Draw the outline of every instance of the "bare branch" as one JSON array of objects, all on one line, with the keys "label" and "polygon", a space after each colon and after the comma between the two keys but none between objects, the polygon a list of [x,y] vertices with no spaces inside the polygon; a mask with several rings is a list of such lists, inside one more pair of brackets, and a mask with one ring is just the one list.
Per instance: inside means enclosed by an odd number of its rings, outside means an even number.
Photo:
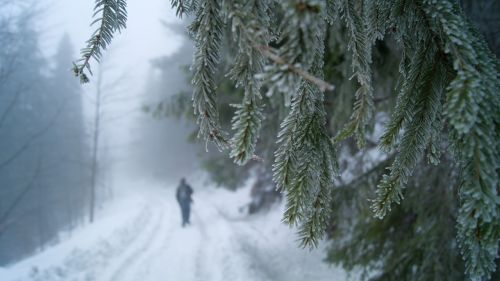
[{"label": "bare branch", "polygon": [[38,177],[40,174],[41,168],[41,164],[40,157],[37,162],[37,167],[34,174],[31,178],[29,182],[25,187],[19,194],[12,202],[11,204],[0,218],[0,236],[4,233],[7,228],[8,223],[6,223],[12,213],[19,204],[30,190],[33,188],[35,181]]},{"label": "bare branch", "polygon": [[276,53],[273,48],[269,46],[256,44],[252,44],[252,47],[257,50],[263,55],[277,64],[286,66],[290,70],[303,78],[308,81],[318,86],[321,92],[329,91],[333,91],[335,88],[335,86],[319,78],[314,76],[300,68],[297,67],[289,63],[279,56]]},{"label": "bare branch", "polygon": [[4,169],[6,167],[17,158],[32,145],[32,143],[36,141],[36,140],[44,135],[53,125],[62,111],[64,107],[64,102],[58,109],[58,110],[47,124],[39,130],[32,135],[19,149],[15,151],[12,155],[2,162],[0,162],[0,170]]},{"label": "bare branch", "polygon": [[14,106],[17,102],[20,96],[24,89],[24,87],[22,88],[17,90],[13,98],[10,102],[8,106],[0,118],[0,129],[7,118],[7,117],[14,107]]}]

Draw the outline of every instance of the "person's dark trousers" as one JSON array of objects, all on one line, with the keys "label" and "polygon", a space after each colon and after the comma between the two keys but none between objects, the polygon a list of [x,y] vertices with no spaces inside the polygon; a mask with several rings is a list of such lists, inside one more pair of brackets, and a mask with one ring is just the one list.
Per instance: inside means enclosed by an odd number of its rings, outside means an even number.
[{"label": "person's dark trousers", "polygon": [[190,223],[189,219],[190,213],[190,203],[188,202],[180,202],[181,211],[182,215],[182,226],[186,226],[185,225]]}]

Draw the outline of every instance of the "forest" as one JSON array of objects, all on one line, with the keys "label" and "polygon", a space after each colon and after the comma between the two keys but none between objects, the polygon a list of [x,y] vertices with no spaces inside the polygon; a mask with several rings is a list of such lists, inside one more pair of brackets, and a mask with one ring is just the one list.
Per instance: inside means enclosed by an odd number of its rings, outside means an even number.
[{"label": "forest", "polygon": [[[500,2],[493,0],[378,0],[260,0],[156,0],[150,5],[123,0],[96,0],[85,4],[86,13],[73,12],[69,5],[61,10],[87,26],[85,32],[68,26],[48,40],[40,23],[51,22],[51,1],[39,5],[0,0],[0,158],[0,280],[349,280],[496,280],[500,278],[500,125],[500,36]],[[183,187],[191,188],[187,206],[180,199]]]}]

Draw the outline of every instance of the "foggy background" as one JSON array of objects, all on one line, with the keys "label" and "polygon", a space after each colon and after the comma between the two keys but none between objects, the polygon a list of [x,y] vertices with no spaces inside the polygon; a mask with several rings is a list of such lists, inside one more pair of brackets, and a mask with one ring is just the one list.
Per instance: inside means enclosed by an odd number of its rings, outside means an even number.
[{"label": "foggy background", "polygon": [[[186,141],[194,126],[184,121],[173,120],[168,118],[156,118],[142,110],[143,105],[155,104],[181,91],[189,91],[187,72],[180,70],[192,62],[192,45],[186,36],[185,22],[177,18],[168,1],[153,0],[144,5],[143,1],[129,1],[127,27],[122,33],[116,35],[111,46],[105,53],[102,66],[93,65],[95,71],[104,68],[104,84],[113,85],[119,83],[119,87],[110,88],[103,105],[102,140],[102,148],[112,166],[111,175],[127,175],[135,177],[153,177],[176,182],[182,176],[187,176],[197,166],[195,157],[200,147]],[[78,52],[95,28],[88,25],[92,15],[93,1],[45,1],[37,2],[42,12],[39,21],[41,29],[41,44],[46,56],[53,56],[57,45],[64,34],[69,35],[75,49],[75,61],[78,57]],[[91,83],[83,85],[85,113],[90,123],[95,112],[89,102],[95,95],[96,77],[92,77]],[[166,57],[174,57],[169,73],[161,74],[150,62]],[[162,83],[168,87],[151,87],[153,80],[168,79]],[[70,61],[67,69],[71,67]]]}]

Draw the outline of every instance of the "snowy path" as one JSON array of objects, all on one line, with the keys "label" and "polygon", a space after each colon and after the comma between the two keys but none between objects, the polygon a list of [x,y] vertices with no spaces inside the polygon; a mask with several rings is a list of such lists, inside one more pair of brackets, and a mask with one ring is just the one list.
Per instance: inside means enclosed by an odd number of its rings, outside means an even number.
[{"label": "snowy path", "polygon": [[61,280],[84,281],[253,281],[346,280],[344,272],[323,263],[324,253],[320,250],[311,251],[298,249],[293,232],[279,224],[280,214],[279,208],[264,216],[245,217],[236,210],[247,199],[239,195],[220,190],[200,190],[195,193],[192,217],[192,225],[185,228],[180,228],[180,212],[174,198],[174,190],[152,188],[135,195],[135,199],[121,204],[117,203],[114,210],[107,213],[103,219],[74,233],[68,240],[8,268],[0,269],[0,280],[11,281],[57,281]]}]

